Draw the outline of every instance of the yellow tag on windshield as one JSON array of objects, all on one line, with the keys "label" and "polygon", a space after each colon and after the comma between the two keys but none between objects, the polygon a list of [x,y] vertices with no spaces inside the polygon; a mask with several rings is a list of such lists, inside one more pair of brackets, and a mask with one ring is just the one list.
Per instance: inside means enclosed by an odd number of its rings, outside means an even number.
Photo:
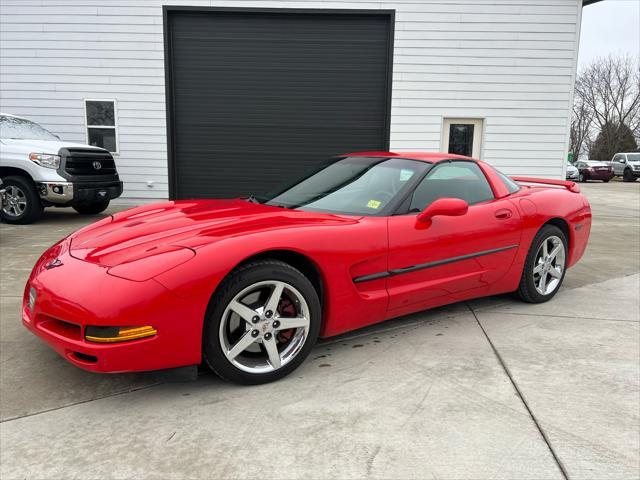
[{"label": "yellow tag on windshield", "polygon": [[368,208],[377,209],[380,207],[381,203],[381,201],[374,200],[370,200],[367,205]]}]

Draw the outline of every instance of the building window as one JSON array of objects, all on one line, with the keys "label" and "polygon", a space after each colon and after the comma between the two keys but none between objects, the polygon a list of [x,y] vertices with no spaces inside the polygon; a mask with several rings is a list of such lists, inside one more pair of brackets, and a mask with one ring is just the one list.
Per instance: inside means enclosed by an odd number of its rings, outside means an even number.
[{"label": "building window", "polygon": [[483,122],[481,119],[444,119],[443,132],[443,139],[442,143],[443,151],[454,154],[472,157],[479,158],[481,154],[481,149]]},{"label": "building window", "polygon": [[467,156],[472,156],[473,148],[474,124],[451,124],[449,131],[449,146],[448,153]]},{"label": "building window", "polygon": [[113,153],[118,153],[117,124],[117,113],[115,100],[101,100],[85,99],[85,113],[87,132],[87,143],[90,145],[103,148]]}]

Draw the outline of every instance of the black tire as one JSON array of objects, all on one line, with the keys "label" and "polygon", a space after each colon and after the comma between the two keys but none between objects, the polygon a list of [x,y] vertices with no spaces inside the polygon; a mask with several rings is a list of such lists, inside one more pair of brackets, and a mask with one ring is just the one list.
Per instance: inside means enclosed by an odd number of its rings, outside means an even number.
[{"label": "black tire", "polygon": [[[526,259],[518,290],[516,292],[517,296],[523,301],[529,303],[543,303],[551,300],[560,289],[566,273],[566,263],[569,254],[566,236],[557,226],[547,224],[540,229],[533,240]],[[543,242],[553,236],[555,236],[561,239],[565,250],[565,263],[560,280],[556,288],[552,292],[545,295],[541,294],[535,287],[533,271],[537,253]]]},{"label": "black tire", "polygon": [[[244,265],[231,272],[221,284],[211,299],[208,307],[203,330],[203,355],[205,363],[219,376],[228,381],[240,384],[253,385],[266,383],[278,380],[289,374],[301,364],[312,350],[317,340],[320,329],[321,319],[321,306],[317,292],[307,277],[295,268],[288,264],[277,260],[261,260]],[[244,371],[232,364],[223,351],[220,339],[220,325],[223,320],[223,315],[229,303],[245,289],[257,283],[267,281],[274,281],[285,282],[297,289],[304,298],[308,306],[310,314],[309,330],[305,342],[297,354],[287,363],[278,369],[265,373],[252,373]]]},{"label": "black tire", "polygon": [[624,170],[623,177],[623,181],[626,182],[635,182],[636,180],[636,178],[630,168],[628,168]]},{"label": "black tire", "polygon": [[7,196],[13,191],[18,194],[20,199],[26,201],[22,211],[18,213],[18,210],[8,205],[0,211],[0,217],[4,222],[12,224],[29,224],[35,222],[42,215],[44,207],[41,201],[35,185],[31,179],[21,176],[7,176],[2,179],[3,183],[3,187],[7,192]]},{"label": "black tire", "polygon": [[611,180],[609,179],[603,179],[604,184],[605,183],[607,183]]},{"label": "black tire", "polygon": [[579,176],[578,181],[582,183],[586,182],[587,180],[586,176],[584,174],[580,173]]},{"label": "black tire", "polygon": [[79,202],[72,205],[73,209],[77,212],[81,214],[89,215],[93,215],[101,213],[108,208],[110,201],[108,198],[107,200],[103,201],[83,202]]}]

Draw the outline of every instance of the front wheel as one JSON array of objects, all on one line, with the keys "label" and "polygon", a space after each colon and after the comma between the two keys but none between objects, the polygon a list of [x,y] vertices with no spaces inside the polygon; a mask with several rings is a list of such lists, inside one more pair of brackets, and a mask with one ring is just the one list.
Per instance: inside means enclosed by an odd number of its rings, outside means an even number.
[{"label": "front wheel", "polygon": [[543,303],[554,297],[563,282],[566,268],[567,254],[567,241],[565,235],[558,227],[551,225],[544,225],[535,237],[528,253],[517,293],[522,300],[529,303]]},{"label": "front wheel", "polygon": [[585,176],[581,173],[580,173],[578,178],[579,182],[586,182],[586,180]]},{"label": "front wheel", "polygon": [[603,179],[604,184],[605,183],[607,183],[611,180],[609,179]]},{"label": "front wheel", "polygon": [[626,168],[623,174],[623,181],[626,182],[632,182],[636,181],[636,178],[630,168]]},{"label": "front wheel", "polygon": [[203,340],[204,358],[209,367],[224,379],[241,384],[261,384],[277,380],[287,375],[297,368],[309,354],[318,337],[321,319],[321,309],[318,294],[309,279],[291,265],[275,260],[262,260],[245,265],[232,272],[223,282],[211,300],[205,321]]},{"label": "front wheel", "polygon": [[42,214],[44,209],[35,185],[30,178],[26,178],[22,176],[8,176],[3,179],[3,188],[5,189],[7,202],[0,212],[0,216],[3,221],[12,224],[27,224],[35,222]]},{"label": "front wheel", "polygon": [[80,214],[93,215],[101,213],[108,208],[110,201],[109,199],[101,201],[83,202],[79,202],[72,205],[73,209]]}]

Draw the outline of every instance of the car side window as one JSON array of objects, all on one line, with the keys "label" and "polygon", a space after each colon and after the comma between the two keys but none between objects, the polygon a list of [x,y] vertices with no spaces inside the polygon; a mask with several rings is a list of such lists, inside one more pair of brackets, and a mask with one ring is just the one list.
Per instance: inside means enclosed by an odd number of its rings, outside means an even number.
[{"label": "car side window", "polygon": [[411,202],[410,211],[415,212],[423,210],[434,201],[439,198],[459,198],[466,201],[470,205],[490,200],[494,198],[492,190],[484,174],[475,162],[463,161],[454,161],[436,165],[415,189]]}]

